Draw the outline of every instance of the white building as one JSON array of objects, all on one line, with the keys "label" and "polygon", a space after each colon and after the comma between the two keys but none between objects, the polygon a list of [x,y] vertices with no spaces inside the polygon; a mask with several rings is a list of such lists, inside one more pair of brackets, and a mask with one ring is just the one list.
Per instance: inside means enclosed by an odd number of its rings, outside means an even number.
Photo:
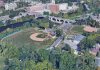
[{"label": "white building", "polygon": [[77,11],[79,7],[78,6],[73,4],[73,5],[68,7],[67,9],[67,13],[72,12],[73,12]]},{"label": "white building", "polygon": [[5,10],[15,10],[17,8],[17,4],[15,3],[6,3],[5,6]]},{"label": "white building", "polygon": [[62,11],[66,11],[68,7],[68,3],[61,3],[63,4],[59,4],[59,10]]}]

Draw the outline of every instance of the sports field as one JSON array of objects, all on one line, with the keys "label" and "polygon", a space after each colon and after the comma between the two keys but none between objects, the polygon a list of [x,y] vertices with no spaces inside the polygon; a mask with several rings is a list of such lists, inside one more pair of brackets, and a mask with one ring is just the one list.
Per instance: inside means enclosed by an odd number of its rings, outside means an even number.
[{"label": "sports field", "polygon": [[31,35],[35,33],[39,33],[41,31],[36,30],[33,28],[28,28],[30,29],[26,29],[17,33],[10,36],[2,40],[3,43],[9,44],[13,45],[17,47],[20,47],[27,46],[25,47],[32,46],[39,48],[43,48],[48,47],[54,42],[54,39],[50,38],[52,39],[41,41],[35,41],[30,38]]}]

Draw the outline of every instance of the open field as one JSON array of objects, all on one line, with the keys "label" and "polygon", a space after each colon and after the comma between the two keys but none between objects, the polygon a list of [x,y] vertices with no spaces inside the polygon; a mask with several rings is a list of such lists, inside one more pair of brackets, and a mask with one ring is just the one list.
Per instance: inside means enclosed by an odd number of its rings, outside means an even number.
[{"label": "open field", "polygon": [[83,33],[83,28],[85,27],[79,25],[73,26],[72,30],[70,31],[72,32],[77,33],[81,34],[79,33]]},{"label": "open field", "polygon": [[9,44],[13,45],[17,47],[20,47],[27,46],[25,47],[32,46],[39,48],[43,48],[48,47],[53,43],[54,39],[52,39],[46,40],[42,42],[38,42],[31,39],[30,40],[30,36],[34,33],[40,32],[38,31],[33,28],[28,28],[30,29],[26,29],[22,31],[8,37],[2,40],[3,43]]},{"label": "open field", "polygon": [[4,66],[4,56],[3,58],[0,54],[0,70],[3,70]]}]

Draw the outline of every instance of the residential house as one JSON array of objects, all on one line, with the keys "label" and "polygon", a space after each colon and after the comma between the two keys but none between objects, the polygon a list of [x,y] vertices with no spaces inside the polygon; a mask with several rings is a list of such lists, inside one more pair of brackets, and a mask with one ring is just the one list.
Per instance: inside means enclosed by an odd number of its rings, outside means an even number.
[{"label": "residential house", "polygon": [[96,15],[91,15],[90,17],[97,22],[99,22],[100,24],[100,14]]},{"label": "residential house", "polygon": [[100,70],[100,51],[99,51],[96,56],[95,59],[95,65],[97,68],[97,70]]},{"label": "residential house", "polygon": [[92,49],[91,48],[89,52],[94,55],[96,56],[98,54],[96,53],[100,51],[100,44],[98,43],[94,45]]}]

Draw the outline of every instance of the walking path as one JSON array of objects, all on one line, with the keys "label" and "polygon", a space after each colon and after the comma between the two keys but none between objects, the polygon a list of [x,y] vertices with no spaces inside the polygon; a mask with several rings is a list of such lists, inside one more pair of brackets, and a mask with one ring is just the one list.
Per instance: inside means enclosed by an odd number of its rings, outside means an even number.
[{"label": "walking path", "polygon": [[63,36],[59,36],[61,37],[58,37],[56,41],[48,48],[47,49],[47,50],[51,50],[56,47],[60,44],[64,37]]},{"label": "walking path", "polygon": [[15,32],[6,36],[1,39],[2,42],[5,38],[6,38],[14,35],[18,33],[24,31],[22,30]]}]

